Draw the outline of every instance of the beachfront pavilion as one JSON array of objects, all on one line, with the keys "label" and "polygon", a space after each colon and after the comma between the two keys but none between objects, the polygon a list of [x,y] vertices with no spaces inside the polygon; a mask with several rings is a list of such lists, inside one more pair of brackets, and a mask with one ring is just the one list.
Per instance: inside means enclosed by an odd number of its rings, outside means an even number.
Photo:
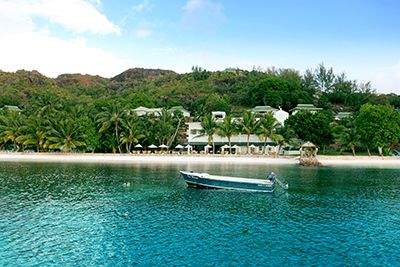
[{"label": "beachfront pavilion", "polygon": [[[191,145],[196,151],[204,153],[210,153],[212,150],[212,148],[204,149],[208,144],[213,145],[208,143],[208,135],[201,135],[202,128],[200,122],[187,122],[188,127],[187,136],[187,144]],[[227,148],[223,149],[225,153],[231,151],[233,153],[237,152],[243,154],[247,154],[247,135],[239,134],[231,137],[231,147],[236,146],[240,148],[231,149]],[[254,146],[250,149],[249,153],[256,154],[261,154],[263,150],[264,140],[260,140],[258,136],[253,134],[254,135],[250,135],[249,144]],[[223,145],[228,145],[228,140],[226,137],[222,137],[214,133],[213,137],[215,148],[215,153],[221,153]],[[276,144],[269,139],[267,141],[267,151],[274,154],[278,152]]]}]

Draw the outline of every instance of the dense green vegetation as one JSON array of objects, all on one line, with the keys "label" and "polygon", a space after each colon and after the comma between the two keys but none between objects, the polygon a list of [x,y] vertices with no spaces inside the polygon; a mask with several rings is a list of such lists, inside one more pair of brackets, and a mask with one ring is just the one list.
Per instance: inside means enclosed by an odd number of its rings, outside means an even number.
[{"label": "dense green vegetation", "polygon": [[[182,114],[171,114],[166,109],[179,104],[190,111],[195,120],[201,121],[204,127],[204,134],[210,137],[212,144],[212,132],[229,138],[239,131],[245,135],[256,134],[264,141],[268,136],[283,146],[295,146],[302,141],[310,140],[325,150],[348,151],[364,150],[369,152],[373,149],[385,152],[396,149],[399,139],[399,116],[395,109],[400,109],[400,96],[393,94],[385,95],[376,93],[370,83],[361,83],[347,79],[345,74],[334,74],[333,70],[321,65],[315,70],[308,70],[302,75],[297,71],[290,69],[276,69],[245,71],[237,69],[228,69],[224,71],[210,72],[199,67],[193,67],[192,72],[184,74],[161,70],[131,69],[110,79],[90,75],[70,74],[61,75],[55,79],[48,78],[35,71],[18,71],[14,73],[0,72],[0,107],[7,105],[18,106],[23,112],[15,112],[3,108],[0,115],[0,146],[4,149],[46,151],[53,150],[66,152],[75,151],[115,152],[124,153],[132,150],[134,144],[139,143],[145,146],[152,144],[164,144],[172,146],[182,141],[185,126]],[[267,105],[288,111],[300,103],[311,103],[318,107],[324,108],[324,112],[314,113],[299,113],[290,117],[286,125],[275,130],[276,122],[266,117],[255,123],[253,114],[245,111],[257,105]],[[221,125],[215,125],[206,115],[215,110],[225,111],[233,117],[244,117],[239,125],[230,125],[229,121]],[[165,108],[160,117],[152,116],[137,117],[131,110],[140,106]],[[351,111],[354,116],[350,120],[335,122],[332,116],[340,111]]]}]

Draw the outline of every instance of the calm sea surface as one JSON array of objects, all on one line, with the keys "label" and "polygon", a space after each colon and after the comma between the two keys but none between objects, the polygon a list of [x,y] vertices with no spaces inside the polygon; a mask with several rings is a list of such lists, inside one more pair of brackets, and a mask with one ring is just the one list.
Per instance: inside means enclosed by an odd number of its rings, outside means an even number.
[{"label": "calm sea surface", "polygon": [[[299,166],[218,164],[193,165],[130,165],[15,163],[0,163],[0,266],[152,266],[156,265],[221,266],[341,266],[345,265],[366,266],[400,266],[400,168],[363,168],[335,167],[303,168]],[[251,177],[263,177],[267,171],[272,170],[289,181],[290,189],[285,192],[279,190],[273,194],[194,189],[188,188],[179,176],[180,169],[208,172],[218,174]]]}]

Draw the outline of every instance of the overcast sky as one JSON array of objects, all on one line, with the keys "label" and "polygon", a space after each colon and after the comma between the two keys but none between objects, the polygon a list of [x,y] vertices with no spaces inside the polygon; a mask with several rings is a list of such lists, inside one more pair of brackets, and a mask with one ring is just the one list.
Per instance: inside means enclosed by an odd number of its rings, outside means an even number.
[{"label": "overcast sky", "polygon": [[333,67],[336,73],[345,72],[349,78],[364,82],[370,81],[378,91],[400,93],[400,1],[392,0],[185,0],[0,0],[0,69],[4,71],[15,71],[19,69],[36,70],[50,77],[55,77],[63,73],[84,73],[112,77],[129,68],[136,67],[170,69],[181,73],[191,71],[192,66],[197,65],[209,70],[221,70],[232,67],[251,70],[255,67],[267,68],[273,66],[280,68],[294,68],[302,73],[307,69],[315,69],[322,61],[326,67]]}]

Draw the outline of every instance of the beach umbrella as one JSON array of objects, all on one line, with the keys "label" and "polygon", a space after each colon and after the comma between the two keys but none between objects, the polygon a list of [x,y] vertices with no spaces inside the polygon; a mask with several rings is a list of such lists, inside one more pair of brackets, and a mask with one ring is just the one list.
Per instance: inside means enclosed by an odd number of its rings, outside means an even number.
[{"label": "beach umbrella", "polygon": [[151,149],[155,149],[158,147],[153,144],[152,144],[149,146],[147,147]]},{"label": "beach umbrella", "polygon": [[175,148],[176,149],[183,149],[184,147],[182,145],[178,144]]},{"label": "beach umbrella", "polygon": [[256,148],[257,147],[253,144],[248,147],[252,148]]},{"label": "beach umbrella", "polygon": [[221,147],[223,149],[227,149],[232,148],[228,145],[226,144]]},{"label": "beach umbrella", "polygon": [[163,144],[158,147],[162,149],[166,149],[169,147],[167,145]]},{"label": "beach umbrella", "polygon": [[137,148],[142,148],[144,147],[140,144],[138,144],[133,147]]},{"label": "beach umbrella", "polygon": [[193,147],[189,144],[184,147],[187,149],[187,153],[190,154],[190,150],[191,151]]},{"label": "beach umbrella", "polygon": [[231,147],[234,149],[235,149],[235,153],[237,153],[238,150],[240,153],[240,147],[237,145],[235,145]]},{"label": "beach umbrella", "polygon": [[212,148],[212,146],[208,144],[203,148],[207,149]]}]

